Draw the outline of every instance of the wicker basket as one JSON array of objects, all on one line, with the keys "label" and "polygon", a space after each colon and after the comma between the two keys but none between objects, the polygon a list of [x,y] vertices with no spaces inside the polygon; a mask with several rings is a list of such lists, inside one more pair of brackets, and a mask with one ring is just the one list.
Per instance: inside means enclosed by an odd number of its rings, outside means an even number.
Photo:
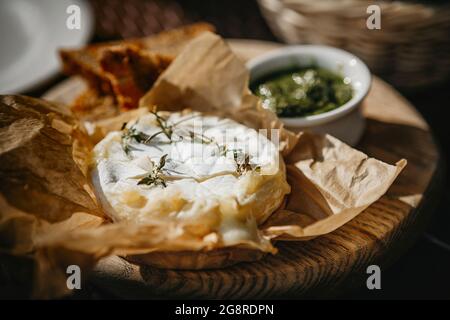
[{"label": "wicker basket", "polygon": [[[395,1],[337,0],[258,0],[262,13],[276,36],[288,43],[305,43],[324,44],[345,49],[361,57],[369,66],[373,72],[399,87],[406,89],[414,89],[431,85],[448,79],[450,72],[450,4],[429,5],[403,1]],[[381,30],[369,30],[365,24],[369,14],[365,12],[370,4],[378,4],[381,9]]]}]

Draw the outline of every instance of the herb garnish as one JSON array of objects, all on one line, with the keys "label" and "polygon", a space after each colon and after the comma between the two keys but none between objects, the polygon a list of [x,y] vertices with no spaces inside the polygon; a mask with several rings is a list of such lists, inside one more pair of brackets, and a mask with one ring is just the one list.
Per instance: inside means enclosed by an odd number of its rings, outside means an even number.
[{"label": "herb garnish", "polygon": [[158,165],[157,165],[152,161],[153,166],[151,172],[149,173],[136,184],[141,185],[147,185],[151,186],[152,185],[156,186],[160,185],[164,187],[164,188],[168,186],[162,176],[162,170],[165,165],[166,161],[167,153],[160,158]]},{"label": "herb garnish", "polygon": [[[136,126],[137,122],[127,130],[125,122],[121,128],[124,132],[122,136],[122,148],[128,156],[130,151],[130,142],[134,140],[139,143],[148,144],[152,139],[161,134],[163,134],[169,139],[171,144],[173,142],[172,137],[174,132],[174,128],[179,124],[185,121],[196,117],[197,115],[183,119],[173,124],[168,124],[167,120],[159,115],[157,111],[149,111],[154,115],[161,130],[151,135],[145,133],[137,130]],[[221,156],[226,156],[228,152],[233,152],[233,158],[236,164],[236,174],[241,175],[248,171],[254,171],[259,172],[261,168],[250,162],[250,155],[244,152],[240,149],[228,149],[228,145],[220,145],[212,138],[210,138],[203,134],[188,130],[188,137],[194,142],[208,144],[214,143],[217,147],[218,153]],[[166,184],[164,180],[161,176],[161,171],[165,165],[167,154],[160,158],[159,164],[155,165],[152,161],[153,167],[152,172],[151,172],[138,182],[138,184],[155,185],[161,185],[166,188]],[[183,135],[179,137],[183,140]]]},{"label": "herb garnish", "polygon": [[[158,125],[161,129],[161,131],[156,132],[156,133],[149,137],[149,138],[146,142],[150,141],[155,137],[162,133],[173,143],[172,136],[174,132],[174,128],[181,123],[196,117],[199,115],[193,115],[193,116],[182,119],[177,122],[172,124],[168,124],[167,119],[165,119],[159,115],[157,111],[153,110],[154,111],[150,111],[156,118]],[[189,133],[192,139],[192,136],[198,136],[200,135],[191,131]],[[203,136],[202,141],[207,141],[208,138],[201,134],[202,138]]]},{"label": "herb garnish", "polygon": [[[179,124],[183,122],[191,119],[199,115],[196,115],[182,119],[174,124],[169,124],[166,119],[159,115],[157,111],[154,110],[149,112],[155,116],[157,123],[161,130],[151,135],[145,133],[137,130],[136,125],[138,121],[129,129],[126,128],[127,123],[123,123],[121,130],[124,131],[122,138],[122,146],[124,151],[128,155],[131,150],[130,146],[130,142],[134,140],[139,143],[147,144],[160,134],[164,134],[170,141],[172,144],[173,140],[172,137],[174,132],[174,128]],[[189,130],[189,135],[192,140],[202,143],[212,143],[213,139],[209,138],[202,134],[199,134]]]},{"label": "herb garnish", "polygon": [[128,155],[131,150],[130,143],[133,139],[134,140],[139,143],[145,143],[149,140],[149,136],[143,132],[137,130],[136,126],[137,122],[127,130],[126,126],[127,122],[123,124],[122,129],[124,132],[122,135],[122,139],[121,141],[122,147],[126,154]]},{"label": "herb garnish", "polygon": [[161,129],[161,131],[157,132],[151,136],[149,138],[147,142],[151,141],[152,139],[162,133],[164,133],[167,138],[171,141],[172,141],[173,127],[175,125],[168,125],[167,120],[160,116],[156,110],[153,110],[149,112],[152,113],[156,118],[158,125]]},{"label": "herb garnish", "polygon": [[236,163],[236,171],[238,175],[241,175],[248,171],[252,171],[254,170],[258,172],[260,171],[260,166],[254,166],[250,161],[250,155],[246,153],[242,153],[239,149],[235,149],[231,151],[233,152],[233,158]]},{"label": "herb garnish", "polygon": [[147,144],[154,138],[163,132],[172,143],[173,125],[167,125],[167,120],[162,117],[155,111],[149,111],[155,115],[157,123],[161,130],[155,133],[151,136],[141,131],[137,130],[136,126],[138,122],[137,120],[134,125],[128,129],[126,127],[127,123],[124,123],[121,130],[124,131],[122,138],[122,146],[124,151],[128,155],[131,150],[130,146],[130,142],[134,139],[136,142],[141,143]]},{"label": "herb garnish", "polygon": [[189,131],[189,136],[191,140],[191,141],[203,144],[208,144],[215,143],[214,139],[212,138],[210,138],[201,133],[197,133],[193,131]]}]

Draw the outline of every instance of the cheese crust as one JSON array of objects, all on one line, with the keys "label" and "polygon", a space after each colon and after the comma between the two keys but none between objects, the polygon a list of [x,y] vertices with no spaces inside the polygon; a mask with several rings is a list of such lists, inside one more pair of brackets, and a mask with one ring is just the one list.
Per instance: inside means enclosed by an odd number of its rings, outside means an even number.
[{"label": "cheese crust", "polygon": [[255,130],[231,120],[192,112],[162,113],[150,112],[125,125],[122,131],[111,132],[94,147],[93,158],[92,179],[97,197],[106,213],[115,222],[126,220],[134,223],[145,224],[155,220],[164,221],[177,221],[195,231],[196,236],[203,238],[216,248],[238,245],[268,251],[274,250],[269,240],[264,238],[258,228],[281,204],[291,189],[287,183],[284,163],[276,145]]}]

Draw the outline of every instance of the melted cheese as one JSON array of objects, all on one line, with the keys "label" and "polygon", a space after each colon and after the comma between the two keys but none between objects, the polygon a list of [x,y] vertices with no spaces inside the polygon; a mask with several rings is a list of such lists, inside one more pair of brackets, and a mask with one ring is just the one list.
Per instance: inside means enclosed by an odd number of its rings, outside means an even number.
[{"label": "melted cheese", "polygon": [[[260,235],[257,228],[281,203],[290,189],[286,181],[284,164],[275,145],[265,137],[256,131],[231,120],[210,116],[203,116],[198,113],[173,113],[166,115],[167,124],[173,125],[173,132],[170,138],[162,133],[144,143],[129,139],[129,153],[124,152],[122,136],[125,132],[119,131],[111,132],[94,147],[95,165],[91,173],[96,193],[108,215],[115,221],[130,220],[140,223],[145,223],[155,219],[174,219],[194,227],[199,236],[207,236],[213,233],[218,235],[218,246],[227,246],[249,242],[260,243],[263,247],[268,245]],[[128,129],[133,128],[150,136],[162,131],[154,114],[149,113],[127,125]],[[165,165],[160,171],[166,185],[146,185],[137,183],[148,174],[164,155],[167,155]],[[235,155],[248,155],[252,168],[238,174]]]}]

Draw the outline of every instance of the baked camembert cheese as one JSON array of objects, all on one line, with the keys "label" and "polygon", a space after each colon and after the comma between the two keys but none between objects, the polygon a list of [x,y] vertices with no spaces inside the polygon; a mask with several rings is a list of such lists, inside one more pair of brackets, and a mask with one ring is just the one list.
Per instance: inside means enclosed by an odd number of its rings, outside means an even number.
[{"label": "baked camembert cheese", "polygon": [[96,193],[104,209],[114,222],[128,220],[137,223],[149,223],[153,221],[178,221],[193,228],[198,236],[215,239],[213,246],[218,248],[239,245],[270,251],[274,250],[270,242],[261,235],[258,228],[282,203],[290,188],[286,180],[285,166],[276,144],[259,132],[229,119],[188,111],[174,113],[151,111],[125,124],[121,131],[110,132],[94,147],[92,177]]}]

